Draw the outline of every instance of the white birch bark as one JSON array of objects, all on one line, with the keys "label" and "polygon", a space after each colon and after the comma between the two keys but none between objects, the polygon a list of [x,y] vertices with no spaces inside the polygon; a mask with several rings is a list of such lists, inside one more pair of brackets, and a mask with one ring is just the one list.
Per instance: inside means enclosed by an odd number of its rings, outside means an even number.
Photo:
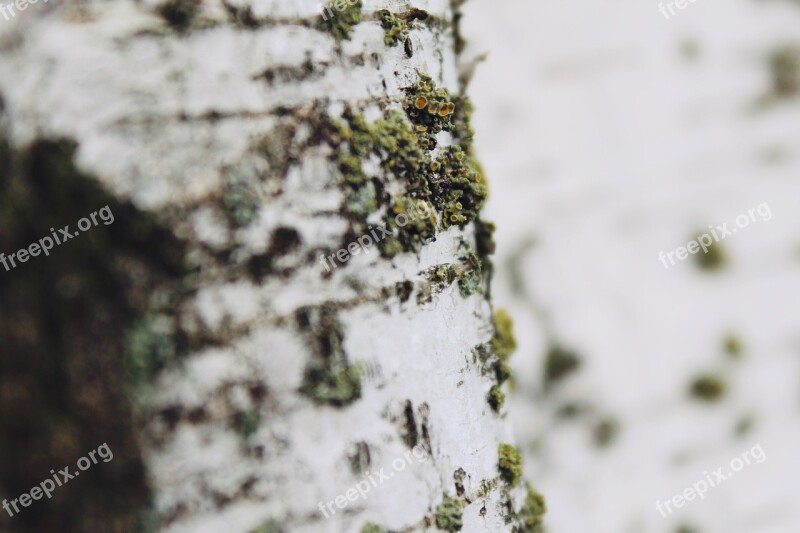
[{"label": "white birch bark", "polygon": [[[330,159],[331,147],[315,141],[315,117],[324,113],[338,119],[346,106],[363,111],[370,122],[392,107],[402,111],[403,88],[416,84],[422,71],[452,94],[460,92],[452,6],[447,0],[420,0],[413,5],[393,0],[365,0],[364,20],[342,44],[315,26],[320,6],[315,0],[256,0],[249,4],[252,28],[232,23],[232,6],[205,0],[185,32],[169,27],[153,1],[71,2],[52,1],[33,5],[0,26],[0,90],[5,104],[4,121],[13,147],[22,147],[38,139],[64,137],[76,141],[79,167],[97,176],[110,193],[162,218],[189,247],[188,260],[197,267],[197,288],[174,312],[180,327],[191,333],[207,333],[215,339],[159,373],[136,403],[141,448],[159,530],[171,532],[265,531],[318,532],[360,531],[369,521],[392,531],[435,530],[436,508],[447,493],[463,506],[463,531],[510,531],[508,500],[519,511],[525,492],[500,480],[497,445],[514,440],[507,423],[485,401],[494,379],[482,372],[473,350],[494,337],[491,303],[481,292],[464,297],[455,282],[432,294],[430,301],[416,296],[430,290],[429,268],[460,264],[461,240],[475,248],[474,224],[446,229],[418,253],[406,252],[385,260],[375,248],[327,274],[317,258],[323,249],[335,251],[345,242],[348,223],[339,210],[345,198],[341,177]],[[360,398],[346,405],[319,404],[301,392],[305,373],[330,325],[337,333],[348,365],[363,368]],[[400,13],[413,7],[426,10],[433,19],[410,30],[413,58],[401,46],[387,47],[376,11],[384,7]],[[221,198],[231,171],[250,181],[248,194],[258,199],[250,222],[238,227],[228,220]],[[326,518],[317,504],[331,502],[381,467],[391,477]],[[396,472],[391,462],[407,453],[413,443],[424,457]],[[246,275],[253,258],[271,254],[271,263],[260,277]],[[275,253],[281,229],[291,229],[288,250]],[[402,302],[396,284],[413,281],[412,297]],[[303,309],[309,326],[301,328]]]}]

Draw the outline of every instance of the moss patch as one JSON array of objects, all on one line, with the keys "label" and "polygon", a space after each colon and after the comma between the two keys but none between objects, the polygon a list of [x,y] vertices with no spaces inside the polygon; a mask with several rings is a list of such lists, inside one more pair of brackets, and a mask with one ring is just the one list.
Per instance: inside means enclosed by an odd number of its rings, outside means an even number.
[{"label": "moss patch", "polygon": [[507,361],[511,354],[516,350],[517,344],[513,331],[513,321],[505,309],[499,309],[494,313],[493,322],[495,329],[495,334],[492,340],[492,346],[499,357],[501,361]]},{"label": "moss patch", "polygon": [[513,445],[507,444],[500,444],[498,448],[498,468],[503,479],[512,486],[517,485],[521,479],[522,475],[522,459],[518,451]]},{"label": "moss patch", "polygon": [[[350,40],[352,36],[353,28],[362,22],[362,4],[361,0],[350,1],[334,0],[327,3],[319,20],[319,24],[321,29],[332,34],[337,41],[346,40]],[[342,4],[346,4],[341,8],[337,7]]]},{"label": "moss patch", "polygon": [[543,523],[543,519],[546,512],[546,505],[545,498],[539,493],[528,483],[526,483],[526,489],[527,493],[523,507],[519,513],[518,518],[521,522],[513,529],[514,533],[543,533],[544,529]]},{"label": "moss patch", "polygon": [[388,10],[382,9],[377,13],[380,18],[382,27],[385,31],[384,40],[386,46],[395,46],[404,41],[408,36],[409,27],[406,21],[399,18]]},{"label": "moss patch", "polygon": [[452,532],[462,530],[462,508],[461,504],[458,500],[445,494],[442,503],[438,505],[435,511],[434,520],[436,525],[439,529]]},{"label": "moss patch", "polygon": [[505,395],[499,386],[493,385],[490,390],[488,396],[487,400],[492,409],[498,413],[503,406],[505,401]]}]

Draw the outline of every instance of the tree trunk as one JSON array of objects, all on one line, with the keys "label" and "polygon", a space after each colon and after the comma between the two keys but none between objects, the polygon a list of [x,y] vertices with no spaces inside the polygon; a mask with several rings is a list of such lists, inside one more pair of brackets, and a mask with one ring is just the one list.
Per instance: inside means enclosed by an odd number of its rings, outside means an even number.
[{"label": "tree trunk", "polygon": [[17,514],[0,513],[0,529],[12,531],[414,531],[425,530],[538,531],[543,503],[535,492],[520,485],[520,466],[502,406],[508,356],[514,345],[506,315],[492,312],[489,296],[491,225],[478,218],[487,189],[472,151],[468,101],[459,78],[458,2],[420,1],[413,9],[395,2],[342,0],[323,11],[311,1],[230,2],[171,0],[31,4],[0,27],[0,84],[3,140],[0,155],[0,250],[8,255],[66,230],[75,236],[0,273],[0,486],[4,499],[16,497],[104,443],[115,455]]}]

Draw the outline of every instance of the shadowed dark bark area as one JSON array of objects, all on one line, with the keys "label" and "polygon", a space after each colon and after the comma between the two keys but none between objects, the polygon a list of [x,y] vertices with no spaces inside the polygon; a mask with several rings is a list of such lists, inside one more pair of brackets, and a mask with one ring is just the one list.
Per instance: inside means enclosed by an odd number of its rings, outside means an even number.
[{"label": "shadowed dark bark area", "polygon": [[76,473],[77,461],[106,442],[113,453],[113,460],[96,464],[54,491],[51,500],[44,497],[12,516],[0,509],[0,530],[15,532],[129,532],[143,529],[143,510],[148,508],[149,501],[130,398],[132,389],[125,357],[127,331],[145,315],[154,292],[183,278],[183,246],[169,231],[130,204],[115,200],[93,177],[82,174],[73,164],[74,144],[66,141],[41,140],[16,153],[3,138],[0,142],[0,251],[7,256],[55,233],[68,224],[70,233],[76,233],[78,220],[108,205],[115,221],[107,225],[99,218],[97,225],[44,253],[8,268],[0,265],[0,498],[10,502],[65,467]]}]

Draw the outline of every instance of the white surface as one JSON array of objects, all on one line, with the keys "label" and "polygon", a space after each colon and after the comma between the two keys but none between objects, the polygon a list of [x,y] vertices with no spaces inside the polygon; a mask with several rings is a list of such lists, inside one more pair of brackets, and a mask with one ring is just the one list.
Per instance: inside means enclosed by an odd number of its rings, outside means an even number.
[{"label": "white surface", "polygon": [[[701,532],[752,533],[795,533],[800,530],[800,455],[800,349],[799,172],[800,102],[796,99],[756,113],[752,107],[771,87],[766,54],[775,47],[797,41],[800,7],[789,2],[697,1],[666,21],[654,2],[503,1],[472,1],[465,4],[464,33],[471,41],[468,53],[490,52],[469,87],[477,108],[474,118],[477,147],[493,188],[486,215],[498,223],[498,271],[494,286],[495,304],[511,309],[521,347],[512,360],[519,386],[510,408],[520,442],[530,444],[526,475],[547,496],[550,533],[674,532],[679,524],[693,525]],[[685,245],[696,230],[726,222],[767,200],[774,218],[753,224],[722,241],[729,258],[727,268],[711,274],[700,272],[691,257],[666,270],[656,254]],[[663,519],[654,506],[759,443],[768,457]],[[579,351],[584,367],[547,399],[540,395],[542,359],[550,336]],[[605,451],[593,448],[589,418],[559,422],[553,412],[568,399],[589,402],[597,414],[615,416],[621,424],[620,438]],[[706,406],[690,400],[685,391],[691,379],[703,370],[724,376],[730,393],[721,403]],[[507,259],[530,236],[537,242],[522,262],[528,298],[510,290]],[[721,340],[730,331],[737,333],[746,348],[741,362],[726,361]],[[737,419],[749,413],[757,418],[753,432],[736,440],[732,435]],[[697,42],[700,55],[692,62],[681,56],[680,45],[689,38]],[[765,164],[763,155],[775,149],[784,156],[777,163]]]}]

